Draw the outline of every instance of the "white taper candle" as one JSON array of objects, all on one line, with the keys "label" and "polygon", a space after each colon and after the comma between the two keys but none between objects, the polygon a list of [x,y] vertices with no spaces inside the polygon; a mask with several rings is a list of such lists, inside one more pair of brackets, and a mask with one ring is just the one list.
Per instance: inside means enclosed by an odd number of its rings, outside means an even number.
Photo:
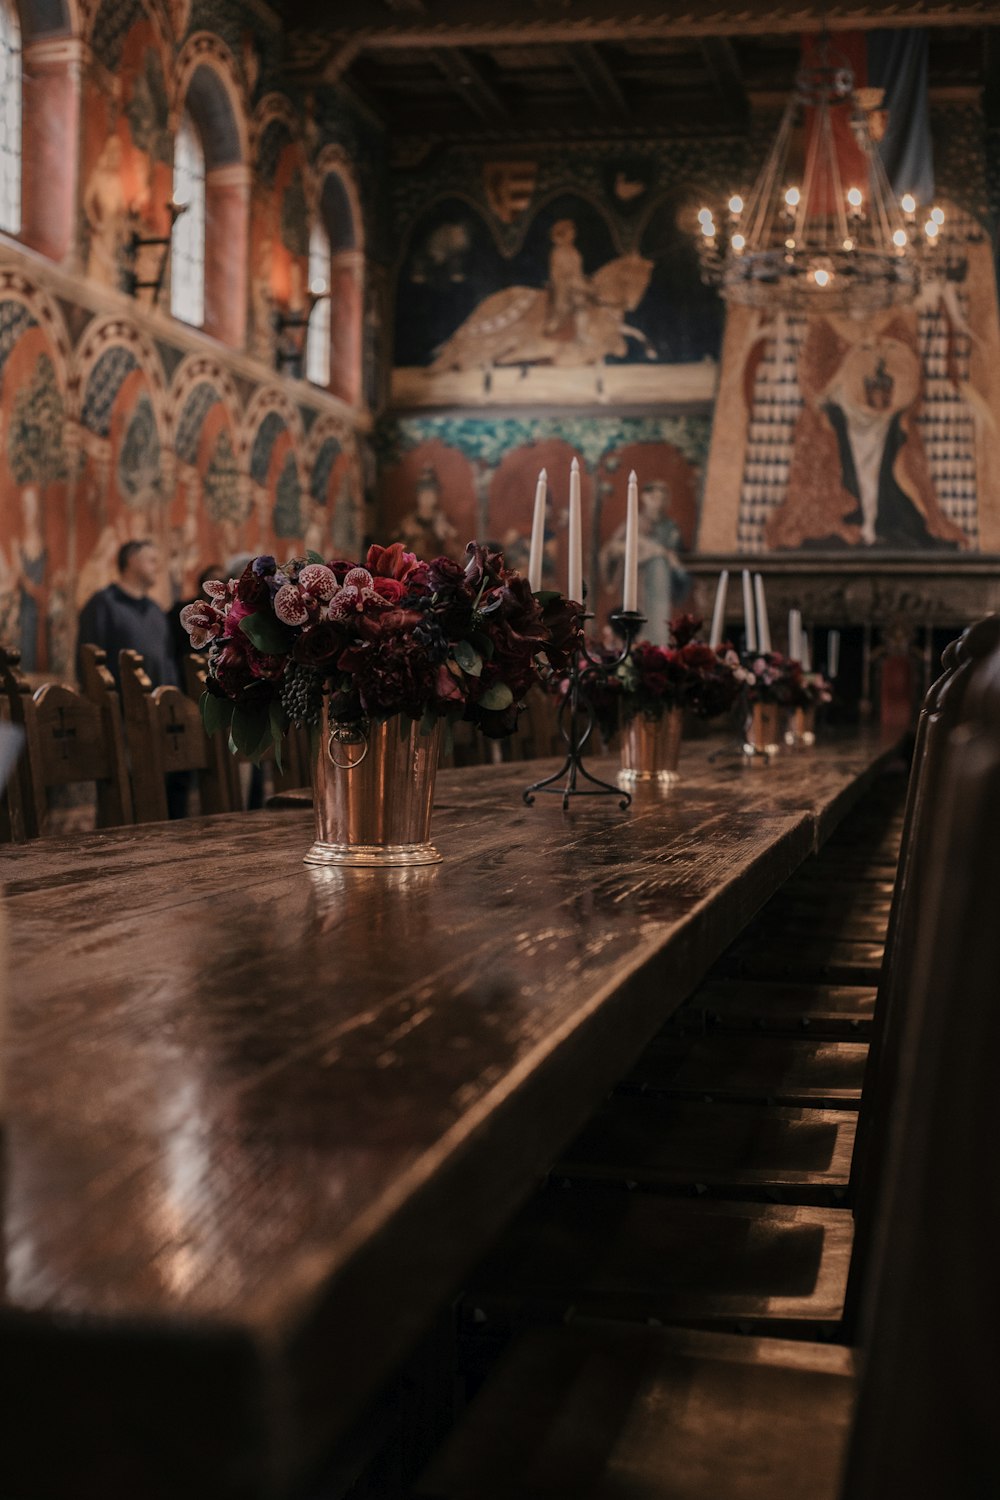
[{"label": "white taper candle", "polygon": [[800,626],[800,635],[802,656],[801,660],[804,670],[808,672],[812,670],[810,640],[808,631],[804,629]]},{"label": "white taper candle", "polygon": [[789,610],[788,621],[788,653],[789,659],[802,662],[801,612],[794,608]]},{"label": "white taper candle", "polygon": [[633,469],[629,474],[627,493],[627,509],[624,566],[624,587],[622,607],[624,611],[636,611],[638,607],[638,547],[639,531],[638,508],[638,486],[636,473]]},{"label": "white taper candle", "polygon": [[745,569],[742,572],[742,580],[745,644],[745,651],[750,652],[757,652],[757,639],[751,577],[749,571]]},{"label": "white taper candle", "polygon": [[547,471],[543,468],[539,473],[536,486],[530,548],[528,574],[529,586],[533,593],[541,589],[544,551],[545,518],[547,495]]},{"label": "white taper candle", "polygon": [[579,603],[583,602],[581,500],[580,487],[580,471],[579,462],[575,457],[571,463],[569,494],[568,545],[568,574],[567,595],[570,600]]},{"label": "white taper candle", "polygon": [[827,675],[831,680],[837,677],[839,669],[840,635],[839,630],[831,629],[828,634],[827,653]]},{"label": "white taper candle", "polygon": [[763,579],[761,573],[756,573],[754,583],[757,611],[757,627],[758,649],[763,653],[770,653],[772,650]]},{"label": "white taper candle", "polygon": [[725,569],[720,573],[717,585],[709,641],[709,645],[714,649],[721,644],[724,621],[724,614],[729,575]]}]

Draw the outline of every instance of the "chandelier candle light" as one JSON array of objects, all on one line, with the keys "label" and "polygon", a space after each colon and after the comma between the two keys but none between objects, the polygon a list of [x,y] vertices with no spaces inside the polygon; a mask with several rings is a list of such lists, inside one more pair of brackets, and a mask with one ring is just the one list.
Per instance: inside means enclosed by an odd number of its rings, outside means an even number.
[{"label": "chandelier candle light", "polygon": [[976,227],[958,234],[945,231],[945,213],[936,206],[922,213],[912,192],[895,199],[850,67],[825,33],[805,56],[767,158],[749,194],[732,192],[723,211],[705,206],[699,210],[697,244],[703,280],[732,302],[780,310],[861,316],[915,300],[922,275],[960,281],[966,275],[967,259],[962,242],[982,238]]},{"label": "chandelier candle light", "polygon": [[[523,790],[523,801],[531,806],[538,792],[561,795],[563,811],[567,810],[571,796],[616,795],[623,811],[631,804],[631,794],[592,775],[583,765],[583,751],[589,742],[596,723],[595,709],[587,691],[589,685],[602,682],[628,660],[645,617],[638,610],[638,481],[633,470],[628,479],[623,607],[611,615],[611,626],[624,642],[618,653],[592,653],[582,630],[585,622],[595,617],[583,605],[582,534],[579,460],[573,459],[570,472],[568,522],[568,574],[567,593],[579,627],[579,645],[565,673],[566,690],[559,710],[560,730],[568,750],[558,771]],[[536,590],[534,566],[537,553],[539,579],[547,497],[547,475],[541,471],[536,488],[528,578]]]}]

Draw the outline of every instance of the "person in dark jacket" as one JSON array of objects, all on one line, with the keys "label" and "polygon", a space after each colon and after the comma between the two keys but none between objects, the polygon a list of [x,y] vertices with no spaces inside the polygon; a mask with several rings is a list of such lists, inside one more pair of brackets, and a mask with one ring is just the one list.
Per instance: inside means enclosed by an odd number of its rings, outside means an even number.
[{"label": "person in dark jacket", "polygon": [[168,620],[163,610],[150,595],[160,575],[161,557],[157,544],[148,539],[127,542],[119,550],[117,562],[119,579],[93,595],[84,606],[79,617],[78,641],[80,645],[93,643],[107,651],[107,664],[115,680],[119,682],[119,651],[132,648],[143,656],[146,671],[154,687],[166,684],[179,686],[176,663]]}]

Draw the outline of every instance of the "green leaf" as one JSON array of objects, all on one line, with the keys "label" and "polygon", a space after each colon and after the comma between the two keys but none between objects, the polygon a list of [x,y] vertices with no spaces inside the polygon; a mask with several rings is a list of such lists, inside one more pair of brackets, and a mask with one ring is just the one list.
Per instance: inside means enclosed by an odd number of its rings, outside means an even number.
[{"label": "green leaf", "polygon": [[306,560],[309,564],[320,565],[325,565],[325,560],[322,555],[312,549],[308,549],[306,553]]},{"label": "green leaf", "polygon": [[234,706],[231,700],[218,697],[206,690],[201,694],[199,705],[206,733],[212,734],[222,730],[228,731],[232,718]]},{"label": "green leaf", "polygon": [[453,646],[453,655],[458,664],[466,674],[475,677],[480,677],[483,667],[483,660],[479,653],[470,642],[461,639]]},{"label": "green leaf", "polygon": [[480,654],[485,661],[491,661],[494,655],[494,645],[492,639],[486,634],[482,632],[473,632],[469,639],[471,643]]},{"label": "green leaf", "polygon": [[268,706],[264,704],[250,708],[237,703],[234,708],[230,733],[231,745],[235,744],[237,751],[254,760],[259,760],[260,755],[266,750],[271,740],[271,726]]},{"label": "green leaf", "polygon": [[258,611],[239,620],[239,627],[257,649],[267,654],[283,655],[289,653],[295,638],[293,632],[283,624],[270,612]]},{"label": "green leaf", "polygon": [[498,711],[507,708],[514,700],[514,696],[509,686],[501,681],[492,685],[478,700],[481,707],[491,710]]},{"label": "green leaf", "polygon": [[282,748],[284,737],[289,723],[287,715],[280,701],[276,699],[271,702],[269,714],[269,724],[271,739],[273,743],[275,763],[279,772],[283,771],[282,754]]}]

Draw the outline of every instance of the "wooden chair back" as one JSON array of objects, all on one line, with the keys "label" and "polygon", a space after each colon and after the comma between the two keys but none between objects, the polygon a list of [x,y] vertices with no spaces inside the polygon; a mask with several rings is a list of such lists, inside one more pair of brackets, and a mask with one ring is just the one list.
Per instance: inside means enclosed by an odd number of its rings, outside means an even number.
[{"label": "wooden chair back", "polygon": [[902,1028],[900,1085],[888,1137],[885,1185],[873,1258],[858,1331],[867,1355],[842,1493],[844,1500],[910,1495],[955,1495],[972,1499],[997,1493],[996,1414],[1000,1407],[1000,1368],[994,1348],[998,1306],[997,1265],[1000,1260],[1000,1194],[996,1186],[996,1076],[1000,1045],[1000,929],[996,918],[1000,882],[1000,620],[974,626],[962,642],[948,695],[959,705],[940,703],[940,712],[953,717],[941,753],[926,877],[920,890],[913,980]]},{"label": "wooden chair back", "polygon": [[227,749],[218,736],[206,736],[197,704],[178,688],[167,684],[153,689],[139,652],[124,649],[120,654],[120,677],[126,738],[129,751],[137,822],[162,821],[168,816],[165,777],[172,772],[197,772],[202,812],[208,814],[232,811],[233,803],[226,763]]},{"label": "wooden chair back", "polygon": [[869,1277],[873,1241],[886,1170],[888,1134],[895,1112],[903,1050],[903,1036],[916,975],[916,955],[919,947],[922,893],[932,867],[930,849],[937,822],[946,745],[961,715],[964,696],[976,659],[995,641],[1000,641],[1000,618],[990,617],[973,626],[943,654],[944,671],[928,691],[918,720],[913,763],[906,805],[899,863],[894,889],[852,1169],[852,1196],[857,1225],[845,1306],[844,1325],[848,1339],[856,1338],[859,1311]]},{"label": "wooden chair back", "polygon": [[18,792],[20,832],[25,839],[40,836],[46,827],[48,789],[91,781],[96,787],[96,819],[98,827],[116,826],[133,822],[133,806],[129,787],[121,719],[114,693],[103,707],[64,683],[46,683],[34,693],[21,672],[18,653],[0,647],[0,673],[11,719],[24,730],[25,744]]}]

